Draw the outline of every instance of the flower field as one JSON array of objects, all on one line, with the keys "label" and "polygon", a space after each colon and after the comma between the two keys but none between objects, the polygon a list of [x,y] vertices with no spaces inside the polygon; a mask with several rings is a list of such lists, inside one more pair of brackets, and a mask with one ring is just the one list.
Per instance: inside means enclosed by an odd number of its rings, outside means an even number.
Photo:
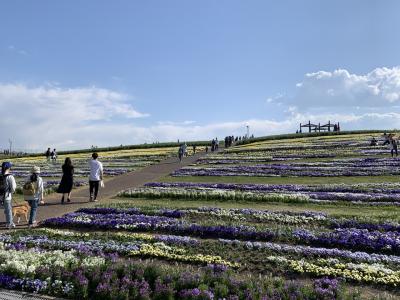
[{"label": "flower field", "polygon": [[[388,156],[387,149],[381,146],[370,149],[366,134],[337,136],[307,137],[303,139],[270,140],[233,147],[221,152],[204,155],[193,165],[179,170],[157,182],[149,182],[142,187],[122,191],[111,201],[45,220],[38,229],[6,232],[0,235],[0,287],[76,299],[400,299],[400,182],[396,181],[400,167],[400,160]],[[143,163],[154,163],[165,154],[158,153],[146,160],[142,156],[110,157],[109,167],[128,168],[129,163],[140,157]],[[248,182],[250,177],[259,177],[257,184]],[[360,178],[358,183],[345,180],[355,177]],[[332,177],[335,183],[319,183]],[[307,183],[298,182],[304,178],[309,178]]]},{"label": "flower field", "polygon": [[[0,266],[0,287],[35,292],[76,299],[199,299],[240,299],[248,297],[255,299],[281,298],[322,299],[328,296],[350,297],[355,295],[344,290],[338,280],[326,278],[318,279],[309,283],[301,283],[294,281],[287,281],[277,277],[253,276],[250,272],[244,276],[238,276],[235,271],[240,267],[240,263],[224,260],[219,255],[207,254],[209,243],[197,238],[181,236],[138,233],[104,232],[80,232],[65,230],[39,229],[32,232],[18,232],[0,235],[0,256],[3,262]],[[230,241],[216,239],[214,247],[226,246]]]}]

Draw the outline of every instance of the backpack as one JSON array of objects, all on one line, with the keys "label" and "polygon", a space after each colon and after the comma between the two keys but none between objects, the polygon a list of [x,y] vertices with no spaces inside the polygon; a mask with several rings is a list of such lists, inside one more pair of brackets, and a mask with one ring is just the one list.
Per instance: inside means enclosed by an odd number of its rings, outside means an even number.
[{"label": "backpack", "polygon": [[36,186],[35,182],[29,181],[24,184],[22,189],[24,197],[25,196],[34,196],[36,193]]},{"label": "backpack", "polygon": [[6,181],[6,179],[9,174],[5,175],[0,175],[0,198],[3,199],[4,199],[4,197],[8,189],[7,179]]}]

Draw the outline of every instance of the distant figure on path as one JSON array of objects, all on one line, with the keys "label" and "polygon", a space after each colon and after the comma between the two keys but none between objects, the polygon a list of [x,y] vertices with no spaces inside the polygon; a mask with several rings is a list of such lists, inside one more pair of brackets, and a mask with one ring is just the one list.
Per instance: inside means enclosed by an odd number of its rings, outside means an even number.
[{"label": "distant figure on path", "polygon": [[370,143],[370,146],[377,146],[377,141],[374,136],[373,138],[372,136],[372,139]]},{"label": "distant figure on path", "polygon": [[186,156],[187,158],[188,154],[186,141],[183,146],[183,150],[184,156]]},{"label": "distant figure on path", "polygon": [[44,204],[44,199],[43,195],[44,191],[43,183],[43,179],[39,176],[40,172],[40,168],[37,166],[33,166],[31,170],[31,174],[28,179],[25,183],[23,187],[23,192],[25,201],[28,201],[29,206],[31,207],[29,220],[28,225],[29,223],[29,228],[37,226],[36,217],[37,209],[40,203]]},{"label": "distant figure on path", "polygon": [[12,212],[12,196],[16,189],[16,182],[14,177],[11,173],[11,169],[12,165],[11,162],[3,162],[1,168],[1,173],[0,188],[1,192],[0,197],[1,202],[4,203],[4,209],[6,220],[6,228],[10,229],[16,227],[13,221]]},{"label": "distant figure on path", "polygon": [[57,154],[56,149],[53,149],[53,151],[51,151],[51,158],[52,162],[56,162],[57,158]]},{"label": "distant figure on path", "polygon": [[207,145],[205,149],[205,150],[207,154],[209,149]]},{"label": "distant figure on path", "polygon": [[47,162],[50,162],[51,155],[51,151],[49,147],[45,153],[46,158]]},{"label": "distant figure on path", "polygon": [[67,198],[67,202],[71,202],[70,198],[71,196],[71,192],[73,185],[73,181],[74,167],[70,158],[68,156],[65,160],[64,164],[62,166],[63,175],[59,186],[57,192],[62,194],[61,203],[61,204],[65,204],[64,203],[65,198]]},{"label": "distant figure on path", "polygon": [[97,160],[98,159],[98,155],[95,151],[92,155],[92,158],[89,163],[90,169],[89,184],[90,192],[90,196],[89,201],[92,202],[98,202],[97,198],[99,187],[100,181],[103,180],[103,167],[102,163]]},{"label": "distant figure on path", "polygon": [[215,147],[216,143],[214,139],[213,138],[211,145],[211,152],[214,152],[215,151]]},{"label": "distant figure on path", "polygon": [[394,157],[394,153],[396,153],[396,157],[398,156],[398,152],[397,141],[394,136],[394,135],[390,134],[392,135],[389,135],[390,145],[391,152],[391,156]]},{"label": "distant figure on path", "polygon": [[191,146],[193,147],[193,154],[197,153],[196,152],[196,145]]},{"label": "distant figure on path", "polygon": [[183,145],[182,144],[179,148],[178,153],[178,157],[180,162],[181,162],[183,157],[184,153]]}]

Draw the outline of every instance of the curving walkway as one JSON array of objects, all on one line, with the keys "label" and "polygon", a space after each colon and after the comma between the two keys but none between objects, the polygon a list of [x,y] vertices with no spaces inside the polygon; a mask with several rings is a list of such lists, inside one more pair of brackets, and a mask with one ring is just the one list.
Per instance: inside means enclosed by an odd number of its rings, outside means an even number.
[{"label": "curving walkway", "polygon": [[[71,203],[66,203],[62,206],[60,202],[61,195],[55,193],[50,195],[45,198],[46,205],[39,206],[37,214],[37,220],[38,222],[51,217],[55,217],[63,215],[63,214],[75,211],[80,208],[93,206],[99,203],[109,200],[122,190],[134,187],[139,187],[148,182],[155,181],[184,166],[194,163],[200,156],[204,155],[204,152],[199,152],[192,156],[184,158],[180,164],[179,160],[175,157],[169,158],[156,164],[131,172],[122,175],[109,178],[105,182],[105,187],[99,190],[99,194],[98,196],[99,202],[89,202],[89,186],[81,187],[73,190],[72,192]],[[5,221],[5,216],[2,209],[0,215],[0,230],[6,230],[4,227]],[[27,226],[25,220],[21,220],[21,223],[15,228],[26,228]]]}]

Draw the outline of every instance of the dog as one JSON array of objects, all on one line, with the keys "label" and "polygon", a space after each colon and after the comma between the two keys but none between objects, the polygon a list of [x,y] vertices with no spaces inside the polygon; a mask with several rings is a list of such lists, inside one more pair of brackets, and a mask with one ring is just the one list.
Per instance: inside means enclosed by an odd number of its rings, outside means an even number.
[{"label": "dog", "polygon": [[18,218],[17,222],[19,225],[21,216],[24,216],[27,223],[28,221],[29,205],[27,204],[23,204],[21,205],[13,206],[12,209],[13,219],[14,219],[16,215]]}]

